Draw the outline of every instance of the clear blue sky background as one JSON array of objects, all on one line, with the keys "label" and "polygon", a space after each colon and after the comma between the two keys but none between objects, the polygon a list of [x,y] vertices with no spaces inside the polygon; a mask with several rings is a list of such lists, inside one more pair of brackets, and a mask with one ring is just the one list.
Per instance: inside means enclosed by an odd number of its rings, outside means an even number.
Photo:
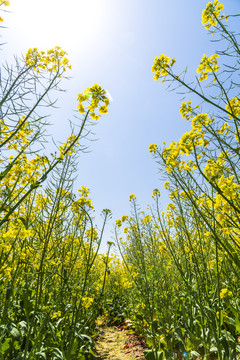
[{"label": "clear blue sky background", "polygon": [[[209,41],[213,39],[201,25],[201,14],[208,1],[192,0],[148,0],[72,0],[67,1],[51,0],[12,0],[10,9],[13,13],[4,15],[5,25],[9,28],[4,30],[2,40],[8,41],[0,55],[2,60],[7,59],[10,63],[13,54],[24,54],[30,46],[45,50],[59,44],[67,51],[73,67],[71,74],[72,79],[62,85],[68,91],[61,95],[58,104],[60,108],[52,111],[51,121],[53,125],[49,130],[56,140],[65,140],[68,127],[67,119],[71,117],[72,111],[76,106],[77,94],[95,83],[99,83],[102,87],[108,89],[113,99],[107,116],[103,116],[94,130],[98,141],[89,143],[90,152],[80,157],[78,178],[76,182],[76,189],[83,185],[90,188],[96,211],[96,221],[100,227],[99,214],[104,207],[113,211],[113,221],[130,211],[128,198],[130,194],[135,193],[139,203],[144,210],[150,201],[153,188],[159,188],[163,193],[162,197],[163,209],[167,203],[167,196],[164,192],[157,165],[147,150],[150,143],[160,144],[164,141],[169,144],[172,140],[178,140],[182,134],[188,130],[189,124],[183,121],[179,112],[182,97],[174,92],[167,92],[165,85],[152,79],[151,67],[154,57],[163,53],[176,59],[175,70],[179,72],[188,67],[189,78],[196,75],[196,69],[204,53],[212,55],[218,45]],[[240,13],[240,0],[225,0],[225,14],[233,14]],[[110,240],[113,223],[109,222],[105,235],[104,242]],[[233,26],[237,29],[238,19]]]}]

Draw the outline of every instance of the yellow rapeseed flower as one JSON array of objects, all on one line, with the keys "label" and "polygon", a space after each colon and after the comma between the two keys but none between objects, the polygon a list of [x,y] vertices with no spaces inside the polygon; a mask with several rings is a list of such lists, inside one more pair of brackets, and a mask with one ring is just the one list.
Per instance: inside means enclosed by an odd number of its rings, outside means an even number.
[{"label": "yellow rapeseed flower", "polygon": [[203,10],[202,15],[202,23],[206,29],[210,29],[211,26],[215,27],[217,24],[218,18],[227,20],[229,16],[225,16],[224,14],[220,16],[220,11],[224,9],[224,8],[223,4],[219,4],[219,1],[217,0],[212,1],[214,2],[208,2],[205,9]]},{"label": "yellow rapeseed flower", "polygon": [[148,148],[150,153],[154,153],[155,154],[157,152],[158,148],[159,147],[155,144],[150,144]]},{"label": "yellow rapeseed flower", "polygon": [[132,194],[129,196],[129,201],[132,202],[130,201],[135,201],[136,199],[136,195]]}]

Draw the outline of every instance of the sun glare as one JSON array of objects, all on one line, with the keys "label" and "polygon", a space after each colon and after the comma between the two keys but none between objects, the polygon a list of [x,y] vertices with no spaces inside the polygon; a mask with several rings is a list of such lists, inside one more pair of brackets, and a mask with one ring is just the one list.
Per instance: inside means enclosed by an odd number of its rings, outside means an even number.
[{"label": "sun glare", "polygon": [[12,13],[8,19],[13,23],[9,27],[17,28],[17,34],[15,31],[15,40],[22,45],[26,44],[27,47],[49,48],[57,45],[62,47],[68,51],[74,51],[80,48],[86,49],[87,46],[91,46],[95,40],[104,31],[104,16],[105,10],[102,2],[95,0],[70,0],[66,2],[65,0],[42,0],[42,2],[30,0],[11,0],[11,9]]}]

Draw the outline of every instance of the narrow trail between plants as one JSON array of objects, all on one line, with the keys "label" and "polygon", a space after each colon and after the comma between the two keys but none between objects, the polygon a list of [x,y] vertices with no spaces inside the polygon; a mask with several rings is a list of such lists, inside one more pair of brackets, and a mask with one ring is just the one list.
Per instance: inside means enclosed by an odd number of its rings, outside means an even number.
[{"label": "narrow trail between plants", "polygon": [[102,334],[96,344],[96,359],[99,360],[135,360],[133,359],[143,360],[144,356],[143,352],[144,348],[142,342],[137,336],[133,334],[128,330],[115,327],[103,327],[102,330]]}]

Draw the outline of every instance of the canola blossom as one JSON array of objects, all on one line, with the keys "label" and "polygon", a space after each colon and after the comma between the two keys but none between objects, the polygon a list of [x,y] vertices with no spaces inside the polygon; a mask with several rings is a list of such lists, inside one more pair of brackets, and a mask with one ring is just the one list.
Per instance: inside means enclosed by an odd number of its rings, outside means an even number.
[{"label": "canola blossom", "polygon": [[155,154],[157,152],[158,148],[157,144],[150,144],[148,148],[150,153],[154,153]]},{"label": "canola blossom", "polygon": [[226,109],[229,113],[229,119],[232,119],[233,117],[237,119],[239,119],[240,115],[240,99],[236,97],[233,98],[228,100],[228,103],[226,105]]},{"label": "canola blossom", "polygon": [[26,65],[30,67],[34,70],[38,72],[40,71],[40,69],[46,70],[50,72],[59,72],[61,68],[63,72],[65,72],[67,68],[71,70],[71,66],[67,57],[66,58],[67,53],[58,46],[57,46],[53,49],[51,49],[46,52],[44,51],[40,51],[39,52],[37,48],[30,48],[26,54],[25,59]]},{"label": "canola blossom", "polygon": [[[108,97],[107,96],[107,92],[103,89],[97,84],[96,84],[90,88],[88,88],[83,92],[85,93],[80,93],[77,98],[78,103],[77,107],[78,111],[82,114],[89,112],[92,119],[95,120],[99,120],[101,116],[101,114],[107,114],[108,112],[108,108],[110,101]],[[99,112],[99,114],[96,114],[96,113],[97,108]],[[84,103],[86,103],[85,107]]]},{"label": "canola blossom", "polygon": [[173,66],[176,61],[175,59],[171,59],[165,55],[161,54],[159,57],[155,57],[154,61],[154,65],[152,65],[151,69],[154,74],[153,80],[159,80],[159,79],[162,75],[163,77],[167,76],[169,72],[171,67]]},{"label": "canola blossom", "polygon": [[223,19],[228,20],[228,16],[226,16],[223,14],[220,16],[220,13],[223,9],[224,11],[224,5],[220,3],[220,5],[218,0],[214,0],[213,2],[208,2],[205,9],[203,10],[202,15],[202,23],[206,29],[210,29],[212,25],[214,28],[217,24],[217,19],[220,17],[221,21]]},{"label": "canola blossom", "polygon": [[130,196],[129,194],[129,199],[130,203],[131,201],[135,201],[136,199],[136,195],[132,194]]},{"label": "canola blossom", "polygon": [[[218,59],[219,55],[215,54],[209,57],[211,58],[207,58],[205,54],[204,54],[202,58],[199,66],[196,72],[200,74],[199,81],[202,81],[208,78],[208,73],[216,73],[220,68],[217,64],[217,57]],[[216,80],[216,78],[214,78],[214,83]]]}]

